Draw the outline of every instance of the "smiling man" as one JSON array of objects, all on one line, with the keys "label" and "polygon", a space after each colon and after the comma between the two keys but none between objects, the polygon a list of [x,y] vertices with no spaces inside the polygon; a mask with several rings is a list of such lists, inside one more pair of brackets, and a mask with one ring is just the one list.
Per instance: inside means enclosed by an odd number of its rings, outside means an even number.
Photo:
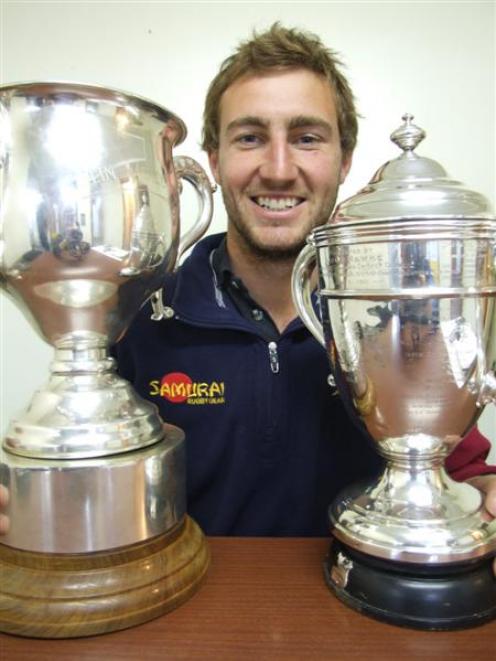
[{"label": "smiling man", "polygon": [[[325,535],[328,529],[327,508],[338,492],[352,481],[369,478],[380,470],[382,462],[372,445],[350,419],[341,400],[328,384],[328,356],[296,316],[291,294],[291,275],[294,262],[311,228],[329,220],[339,187],[349,171],[357,133],[357,118],[352,94],[335,54],[324,47],[317,37],[297,30],[289,30],[278,25],[242,44],[224,63],[209,89],[205,105],[203,145],[208,154],[215,179],[221,186],[228,217],[227,233],[204,238],[176,274],[164,286],[168,317],[158,322],[150,320],[151,309],[146,305],[116,350],[121,373],[132,381],[141,394],[157,404],[163,419],[186,430],[188,510],[208,534],[235,535]],[[479,476],[479,483],[495,496],[494,479],[487,476],[496,470],[484,463],[490,443],[474,429],[449,459],[448,466],[458,480]]]},{"label": "smiling man", "polygon": [[290,68],[286,70],[267,71],[257,75],[247,74],[234,81],[223,94],[220,105],[218,147],[208,149],[211,168],[216,180],[220,184],[229,221],[226,247],[233,270],[261,306],[267,311],[281,333],[296,314],[286,284],[295,258],[305,243],[306,236],[315,226],[326,222],[335,203],[339,184],[343,182],[351,164],[351,153],[342,153],[335,97],[326,78],[307,69]]},{"label": "smiling man", "polygon": [[267,72],[259,76],[247,75],[234,82],[223,95],[220,108],[220,132],[218,149],[210,151],[210,164],[217,182],[221,185],[231,230],[228,236],[228,253],[237,249],[273,260],[292,260],[301,249],[306,237],[314,226],[327,221],[335,202],[339,184],[343,182],[351,164],[351,154],[342,153],[334,96],[326,79],[306,69],[290,69],[285,71]]}]

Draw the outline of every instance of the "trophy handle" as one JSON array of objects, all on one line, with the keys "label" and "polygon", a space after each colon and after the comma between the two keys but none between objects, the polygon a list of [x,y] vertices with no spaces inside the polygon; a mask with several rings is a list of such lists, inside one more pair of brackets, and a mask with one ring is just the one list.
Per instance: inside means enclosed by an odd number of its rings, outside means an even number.
[{"label": "trophy handle", "polygon": [[311,285],[311,278],[316,266],[316,251],[314,245],[307,245],[302,249],[295,262],[292,275],[292,288],[293,300],[299,315],[305,325],[316,339],[322,346],[326,347],[322,324],[314,310],[311,299],[312,288]]},{"label": "trophy handle", "polygon": [[199,212],[198,217],[192,227],[180,239],[178,249],[177,265],[180,258],[186,250],[194,244],[205,232],[208,228],[212,219],[213,209],[213,193],[215,190],[201,165],[196,161],[190,157],[184,156],[178,156],[174,158],[174,166],[177,176],[189,182],[195,190],[199,199]]},{"label": "trophy handle", "polygon": [[[175,171],[178,178],[184,179],[192,185],[199,199],[199,214],[192,227],[180,238],[178,248],[175,268],[177,268],[180,258],[188,248],[192,246],[208,229],[213,215],[213,194],[217,187],[211,184],[209,179],[203,168],[197,161],[190,157],[182,155],[173,158]],[[153,292],[150,300],[153,312],[151,316],[151,320],[158,321],[173,316],[173,311],[169,308],[164,306],[162,296],[162,289]]]},{"label": "trophy handle", "polygon": [[[489,369],[483,377],[483,385],[479,396],[478,405],[481,408],[488,404],[493,403],[496,407],[496,296],[490,301],[491,311],[488,316],[491,320],[489,328],[489,343],[487,347],[487,356],[492,357],[492,364],[489,364]],[[495,243],[494,264],[494,271],[496,274],[496,245]]]},{"label": "trophy handle", "polygon": [[485,376],[481,393],[479,397],[478,406],[483,407],[487,404],[492,403],[496,406],[496,373],[488,372]]}]

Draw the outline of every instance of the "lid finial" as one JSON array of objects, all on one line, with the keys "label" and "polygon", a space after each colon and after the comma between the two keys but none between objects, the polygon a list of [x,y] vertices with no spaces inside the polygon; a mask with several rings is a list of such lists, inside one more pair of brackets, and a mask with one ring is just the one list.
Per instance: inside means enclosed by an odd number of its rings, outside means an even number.
[{"label": "lid finial", "polygon": [[404,123],[389,136],[393,142],[404,151],[413,151],[420,142],[425,138],[426,134],[424,130],[412,123],[414,116],[406,112],[402,117]]}]

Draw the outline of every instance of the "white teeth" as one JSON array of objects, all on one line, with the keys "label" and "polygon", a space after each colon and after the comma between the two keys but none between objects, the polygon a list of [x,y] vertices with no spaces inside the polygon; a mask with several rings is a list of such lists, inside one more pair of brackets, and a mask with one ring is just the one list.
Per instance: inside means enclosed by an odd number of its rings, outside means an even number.
[{"label": "white teeth", "polygon": [[256,197],[255,200],[257,204],[267,209],[272,210],[283,210],[292,208],[300,203],[300,199],[295,197],[280,198],[262,197]]}]

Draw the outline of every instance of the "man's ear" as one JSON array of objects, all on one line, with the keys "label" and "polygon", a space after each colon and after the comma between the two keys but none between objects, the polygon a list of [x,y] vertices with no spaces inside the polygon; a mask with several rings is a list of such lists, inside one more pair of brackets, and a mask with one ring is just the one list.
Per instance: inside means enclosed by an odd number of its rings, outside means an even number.
[{"label": "man's ear", "polygon": [[208,153],[208,158],[211,171],[215,180],[218,185],[220,185],[220,182],[218,168],[218,161],[219,159],[218,150],[213,150]]},{"label": "man's ear", "polygon": [[343,156],[342,162],[340,170],[340,177],[339,181],[340,185],[343,184],[350,170],[352,163],[353,157],[353,153],[351,152]]}]

